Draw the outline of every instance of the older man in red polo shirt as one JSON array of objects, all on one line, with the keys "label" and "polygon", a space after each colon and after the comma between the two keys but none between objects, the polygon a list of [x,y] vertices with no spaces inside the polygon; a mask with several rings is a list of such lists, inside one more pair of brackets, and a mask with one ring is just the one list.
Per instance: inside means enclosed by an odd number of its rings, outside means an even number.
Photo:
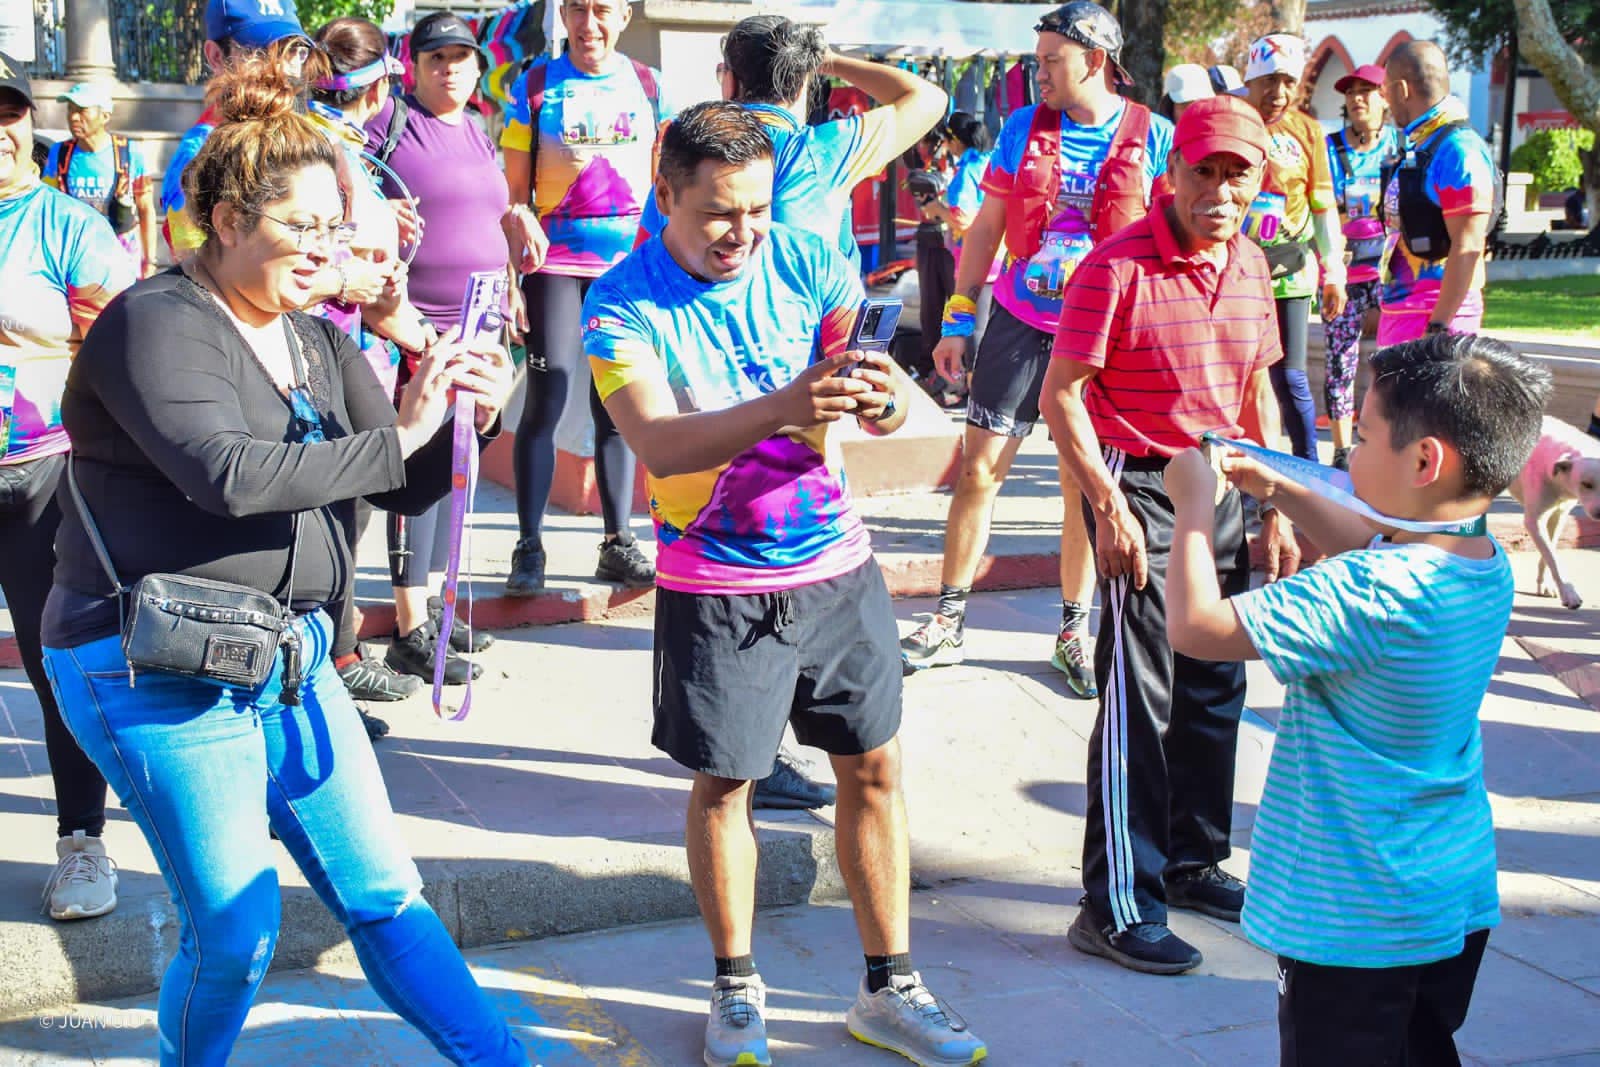
[{"label": "older man in red polo shirt", "polygon": [[[1102,700],[1087,755],[1088,802],[1083,854],[1084,900],[1068,936],[1074,947],[1146,973],[1176,974],[1199,965],[1202,954],[1166,927],[1169,904],[1237,922],[1244,898],[1244,884],[1219,868],[1229,854],[1235,749],[1245,690],[1242,664],[1199,662],[1173,653],[1166,636],[1164,587],[1174,514],[1163,487],[1163,467],[1207,431],[1277,439],[1278,411],[1267,369],[1282,357],[1268,267],[1259,248],[1238,233],[1246,210],[1260,188],[1269,135],[1252,107],[1225,95],[1191,104],[1177,124],[1168,172],[1174,194],[1157,200],[1148,215],[1090,252],[1069,283],[1040,404],[1063,461],[1081,486],[1101,581],[1102,617],[1094,662]],[[1217,567],[1226,596],[1248,589],[1249,563],[1240,495],[1231,489],[1217,504]],[[1299,556],[1286,521],[1270,510],[1262,519],[1271,577],[1294,572]]]}]

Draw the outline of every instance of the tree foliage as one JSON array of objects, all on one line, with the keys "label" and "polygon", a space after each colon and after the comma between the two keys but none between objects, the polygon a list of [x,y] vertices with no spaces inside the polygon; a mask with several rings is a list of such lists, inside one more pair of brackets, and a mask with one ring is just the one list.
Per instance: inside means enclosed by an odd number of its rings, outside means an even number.
[{"label": "tree foliage", "polygon": [[1513,151],[1511,158],[1512,170],[1530,173],[1535,193],[1560,191],[1583,185],[1584,176],[1583,154],[1593,150],[1596,135],[1591,130],[1557,129],[1536,131]]},{"label": "tree foliage", "polygon": [[[1475,63],[1496,56],[1507,43],[1511,29],[1517,24],[1517,12],[1513,0],[1430,0],[1430,4],[1446,27],[1444,44],[1454,60]],[[1592,66],[1600,62],[1600,0],[1561,0],[1550,7],[1563,38]]]},{"label": "tree foliage", "polygon": [[296,6],[301,23],[307,31],[312,33],[332,19],[344,16],[357,16],[381,24],[394,8],[394,0],[297,0]]}]

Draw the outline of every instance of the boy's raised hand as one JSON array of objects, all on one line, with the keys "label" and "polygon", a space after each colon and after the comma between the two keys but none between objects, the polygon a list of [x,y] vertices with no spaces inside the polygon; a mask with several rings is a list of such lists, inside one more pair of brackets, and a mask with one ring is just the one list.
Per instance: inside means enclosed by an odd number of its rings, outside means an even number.
[{"label": "boy's raised hand", "polygon": [[1221,468],[1223,474],[1233,486],[1260,502],[1265,502],[1273,496],[1280,482],[1272,472],[1251,458],[1229,450],[1222,455]]}]

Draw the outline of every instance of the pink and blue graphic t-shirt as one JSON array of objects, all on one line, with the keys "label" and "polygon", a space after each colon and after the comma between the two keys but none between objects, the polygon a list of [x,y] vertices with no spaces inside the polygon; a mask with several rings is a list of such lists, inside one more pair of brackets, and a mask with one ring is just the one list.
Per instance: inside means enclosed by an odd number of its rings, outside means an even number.
[{"label": "pink and blue graphic t-shirt", "polygon": [[[1451,96],[1405,128],[1407,154],[1432,146],[1435,150],[1422,186],[1428,199],[1439,206],[1446,218],[1490,213],[1493,209],[1497,173],[1489,147],[1477,133],[1466,127],[1445,128],[1467,116],[1465,107]],[[1383,269],[1381,301],[1384,316],[1429,316],[1437,305],[1446,261],[1421,259],[1409,253],[1398,232],[1399,205],[1397,181],[1392,178],[1384,193],[1384,211],[1391,224],[1388,255]],[[1469,290],[1457,315],[1481,314],[1485,267],[1480,258]]]},{"label": "pink and blue graphic t-shirt", "polygon": [[134,282],[132,267],[107,222],[92,207],[40,183],[22,193],[0,200],[0,436],[5,464],[22,462],[68,451],[69,441],[61,423],[60,401],[76,343],[112,298]]},{"label": "pink and blue graphic t-shirt", "polygon": [[[989,166],[991,153],[968,147],[956,162],[953,173],[946,187],[945,202],[949,209],[959,216],[965,226],[969,226],[980,210],[983,198],[982,179]],[[998,254],[985,281],[992,283],[997,280],[1004,261]],[[954,241],[952,252],[957,271],[961,261],[963,240]]]},{"label": "pink and blue graphic t-shirt", "polygon": [[[584,344],[602,400],[634,382],[647,381],[675,398],[679,413],[725,410],[783,388],[816,360],[844,350],[863,291],[855,273],[830,242],[776,223],[737,279],[721,283],[702,283],[679,266],[658,236],[647,241],[591,287],[583,306]],[[827,424],[761,440],[717,469],[668,477],[649,476],[651,510],[658,540],[657,585],[689,593],[744,594],[781,591],[841,576],[870,559],[869,535],[852,506],[838,449],[828,447]]]},{"label": "pink and blue graphic t-shirt", "polygon": [[[1080,126],[1062,111],[1060,155],[1061,179],[1057,213],[1047,225],[1039,251],[1026,261],[1009,256],[994,289],[994,298],[1028,326],[1054,333],[1060,316],[1062,295],[1068,279],[1093,245],[1088,218],[1102,165],[1107,157],[1125,109],[1121,108],[1100,126]],[[1023,160],[1034,113],[1037,104],[1014,111],[1003,127],[981,186],[985,194],[1009,198]],[[1173,143],[1173,126],[1167,119],[1152,114],[1145,152],[1146,198],[1155,179],[1165,173],[1167,158]]]},{"label": "pink and blue graphic t-shirt", "polygon": [[614,54],[606,72],[594,76],[581,71],[564,55],[546,63],[544,96],[538,116],[531,115],[525,71],[510,91],[513,103],[500,139],[501,147],[534,154],[534,207],[550,245],[541,272],[568,276],[597,277],[624,257],[634,244],[644,206],[653,197],[653,154],[658,127],[675,113],[663,99],[653,105],[631,60]]},{"label": "pink and blue graphic t-shirt", "polygon": [[1387,124],[1380,129],[1372,147],[1364,152],[1348,143],[1343,130],[1327,136],[1328,152],[1335,199],[1338,204],[1349,262],[1346,280],[1351,284],[1378,281],[1386,245],[1386,236],[1380,212],[1385,173],[1399,162],[1402,135],[1395,127]]},{"label": "pink and blue graphic t-shirt", "polygon": [[[812,126],[799,123],[787,110],[762,103],[743,104],[762,122],[774,146],[774,174],[772,214],[774,221],[813,233],[834,244],[851,263],[859,266],[860,252],[851,224],[852,192],[861,182],[878,173],[896,154],[893,139],[896,127],[894,109],[885,107]],[[650,196],[641,224],[648,234],[658,234],[666,222]]]}]

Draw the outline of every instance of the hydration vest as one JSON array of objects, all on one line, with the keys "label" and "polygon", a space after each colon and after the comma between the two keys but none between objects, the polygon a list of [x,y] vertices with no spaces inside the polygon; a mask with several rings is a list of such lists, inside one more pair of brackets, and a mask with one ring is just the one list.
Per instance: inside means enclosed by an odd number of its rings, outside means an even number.
[{"label": "hydration vest", "polygon": [[[1035,107],[1022,160],[1015,180],[1006,222],[1005,245],[1013,258],[1030,259],[1042,246],[1043,234],[1057,210],[1061,179],[1060,154],[1061,131],[1060,113],[1041,105]],[[1095,193],[1089,215],[1091,237],[1097,243],[1147,214],[1144,177],[1146,145],[1150,124],[1150,109],[1128,100],[1096,182]]]},{"label": "hydration vest", "polygon": [[[1386,171],[1384,185],[1386,190],[1391,178],[1396,184],[1398,220],[1391,220],[1383,209],[1384,225],[1390,226],[1397,222],[1401,239],[1410,255],[1419,260],[1435,262],[1445,259],[1451,251],[1452,245],[1442,208],[1428,197],[1426,190],[1427,174],[1438,149],[1459,131],[1470,130],[1470,124],[1463,119],[1441,126],[1422,148],[1406,151],[1399,165]],[[1498,223],[1504,206],[1503,181],[1499,168],[1495,165],[1494,197],[1490,215],[1490,232]]]}]

